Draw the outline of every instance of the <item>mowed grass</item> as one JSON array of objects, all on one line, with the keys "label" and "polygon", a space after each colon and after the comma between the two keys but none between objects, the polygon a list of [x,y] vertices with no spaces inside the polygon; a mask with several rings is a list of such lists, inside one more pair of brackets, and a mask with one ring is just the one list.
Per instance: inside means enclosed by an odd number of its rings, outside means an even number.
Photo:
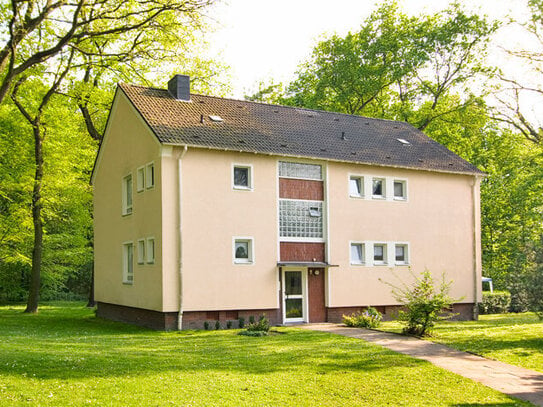
[{"label": "mowed grass", "polygon": [[294,328],[277,328],[280,333],[260,338],[238,336],[235,330],[222,331],[156,332],[124,324],[97,319],[83,304],[66,303],[42,305],[38,315],[22,314],[23,306],[0,306],[0,405],[65,406],[73,405],[190,406],[358,406],[479,406],[483,405],[502,406],[530,405],[438,368],[426,362],[413,359],[355,339]]},{"label": "mowed grass", "polygon": [[[520,314],[505,314],[481,315],[478,321],[443,321],[438,323],[433,331],[432,336],[427,339],[447,345],[463,351],[471,352],[482,356],[518,366],[543,372],[543,324],[534,313],[522,313]],[[397,322],[384,322],[379,329],[395,332],[401,332],[401,325]]]}]

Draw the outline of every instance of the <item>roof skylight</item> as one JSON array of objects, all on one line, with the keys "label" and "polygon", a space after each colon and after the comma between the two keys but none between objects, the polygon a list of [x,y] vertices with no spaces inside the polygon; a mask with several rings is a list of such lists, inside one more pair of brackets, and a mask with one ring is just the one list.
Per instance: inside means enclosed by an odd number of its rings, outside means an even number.
[{"label": "roof skylight", "polygon": [[209,115],[209,119],[214,122],[223,122],[223,120],[220,116],[216,115]]},{"label": "roof skylight", "polygon": [[410,145],[412,144],[408,141],[402,138],[397,138],[397,142],[398,141],[403,144],[406,145]]}]

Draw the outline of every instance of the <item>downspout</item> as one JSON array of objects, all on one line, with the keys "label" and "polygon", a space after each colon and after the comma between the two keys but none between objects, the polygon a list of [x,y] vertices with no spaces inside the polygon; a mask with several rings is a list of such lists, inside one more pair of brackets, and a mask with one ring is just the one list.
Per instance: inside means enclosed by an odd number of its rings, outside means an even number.
[{"label": "downspout", "polygon": [[472,182],[472,210],[473,218],[472,216],[473,228],[473,265],[474,287],[474,296],[473,319],[476,320],[478,319],[478,288],[481,284],[481,281],[478,277],[478,264],[479,260],[478,239],[481,237],[477,235],[480,227],[478,224],[478,218],[477,213],[480,212],[480,204],[477,198],[478,196],[477,189],[479,185],[479,177],[475,175]]},{"label": "downspout", "polygon": [[178,156],[178,209],[178,237],[179,241],[178,250],[178,255],[179,293],[179,305],[177,329],[182,331],[183,307],[183,254],[182,249],[183,249],[182,218],[182,160],[188,149],[186,144]]}]

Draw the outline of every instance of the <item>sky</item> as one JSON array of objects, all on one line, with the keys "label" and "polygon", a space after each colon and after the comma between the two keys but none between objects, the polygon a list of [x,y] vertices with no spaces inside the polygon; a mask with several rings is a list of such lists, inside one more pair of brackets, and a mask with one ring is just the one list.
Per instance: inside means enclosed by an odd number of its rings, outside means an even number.
[{"label": "sky", "polygon": [[[232,87],[231,97],[239,98],[254,93],[258,88],[259,81],[287,82],[294,78],[297,66],[310,56],[312,48],[323,35],[336,33],[342,35],[358,29],[363,21],[380,2],[376,0],[222,0],[209,11],[209,17],[215,21],[216,31],[208,37],[210,45],[209,56],[221,60],[230,67],[230,76]],[[522,0],[460,0],[467,10],[486,15],[491,19],[506,21],[511,17],[524,22],[530,16]],[[491,55],[491,62],[511,72],[515,78],[524,74],[523,68],[515,61],[508,60],[501,48],[513,49],[529,43],[529,39],[524,36],[520,27],[512,25],[500,30],[495,39]],[[399,0],[402,9],[409,14],[430,13],[437,13],[447,7],[449,0]]]}]

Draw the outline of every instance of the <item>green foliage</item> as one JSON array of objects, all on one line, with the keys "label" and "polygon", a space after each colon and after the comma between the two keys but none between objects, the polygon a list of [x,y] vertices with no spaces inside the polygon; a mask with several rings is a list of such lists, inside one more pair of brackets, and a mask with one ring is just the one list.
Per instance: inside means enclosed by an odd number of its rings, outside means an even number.
[{"label": "green foliage", "polygon": [[209,330],[210,326],[208,321],[205,321],[203,325],[205,330]]},{"label": "green foliage", "polygon": [[228,320],[226,324],[226,329],[232,329],[233,322],[230,320]]},{"label": "green foliage", "polygon": [[343,323],[347,326],[351,327],[374,328],[378,327],[382,319],[382,314],[372,307],[368,307],[364,312],[356,312],[348,316],[343,314]]},{"label": "green foliage", "polygon": [[220,320],[219,322],[218,319],[215,323],[215,330],[220,330],[221,328]]},{"label": "green foliage", "polygon": [[266,331],[256,330],[251,331],[247,329],[239,332],[238,331],[238,335],[245,336],[255,337],[259,337],[268,336],[268,332]]},{"label": "green foliage", "polygon": [[261,315],[258,321],[259,322],[253,322],[248,325],[246,329],[248,331],[253,331],[268,332],[270,328],[269,320],[264,316],[266,315]]},{"label": "green foliage", "polygon": [[254,324],[255,322],[255,318],[252,314],[249,318],[249,322],[250,324]]},{"label": "green foliage", "polygon": [[410,335],[423,336],[427,335],[438,321],[452,317],[454,315],[450,311],[452,305],[456,300],[448,295],[452,281],[446,282],[444,274],[439,289],[435,287],[433,278],[430,271],[426,270],[418,276],[411,273],[414,279],[412,286],[402,282],[400,286],[396,286],[390,283],[385,283],[392,287],[392,293],[395,299],[403,305],[404,309],[398,312],[398,319],[404,323],[404,327],[403,332]]},{"label": "green foliage", "polygon": [[510,307],[511,303],[511,294],[506,291],[496,291],[492,292],[488,291],[483,291],[482,296],[482,301],[479,305],[479,314],[490,314],[505,313],[509,312]]},{"label": "green foliage", "polygon": [[245,318],[241,317],[239,318],[238,319],[239,328],[241,329],[244,328],[245,324]]},{"label": "green foliage", "polygon": [[526,287],[528,307],[530,310],[536,313],[540,320],[543,320],[543,264],[537,264],[527,275],[525,280],[526,282]]}]

